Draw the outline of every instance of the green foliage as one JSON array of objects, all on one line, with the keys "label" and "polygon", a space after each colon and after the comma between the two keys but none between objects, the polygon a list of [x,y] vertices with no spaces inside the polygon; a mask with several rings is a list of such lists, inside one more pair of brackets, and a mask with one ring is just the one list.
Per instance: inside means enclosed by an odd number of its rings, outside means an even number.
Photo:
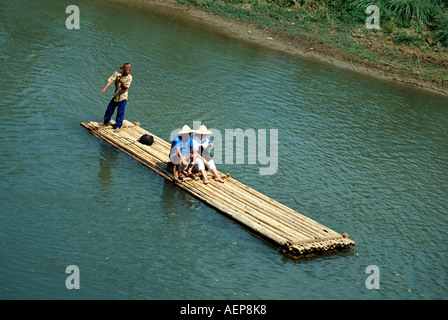
[{"label": "green foliage", "polygon": [[[409,75],[422,79],[428,79],[443,86],[448,85],[447,69],[436,54],[442,51],[446,52],[448,45],[448,0],[176,0],[182,3],[196,6],[215,14],[250,23],[255,26],[285,35],[317,41],[325,47],[328,46],[340,51],[342,55],[347,54],[376,66],[384,66],[391,69],[401,70]],[[367,16],[366,9],[371,4],[378,6],[380,13],[380,30],[366,29],[365,25]],[[391,39],[396,44],[401,44],[398,50],[381,46]],[[403,46],[416,47],[409,50]],[[419,56],[411,56],[415,51]]]},{"label": "green foliage", "polygon": [[265,2],[272,3],[281,7],[289,7],[295,5],[295,3],[298,1],[284,0],[268,0]]},{"label": "green foliage", "polygon": [[382,29],[387,33],[392,33],[396,28],[396,26],[394,22],[392,21],[388,21],[384,23],[382,23]]},{"label": "green foliage", "polygon": [[435,16],[437,12],[437,7],[432,4],[431,1],[427,1],[419,0],[421,1],[409,0],[390,0],[388,1],[384,1],[385,8],[391,12],[396,19],[400,22],[403,27],[410,27],[414,22],[419,30],[423,29],[435,20]]},{"label": "green foliage", "polygon": [[[292,34],[297,31],[298,23],[305,29],[313,29],[312,24],[319,25],[335,26],[339,31],[363,27],[367,17],[365,10],[371,4],[377,5],[380,10],[380,26],[384,32],[392,34],[401,28],[412,29],[420,34],[424,34],[448,48],[448,0],[214,0],[177,0],[181,2],[199,6],[209,11],[242,20],[248,20],[264,28],[271,28],[275,31],[280,31]],[[419,41],[424,41],[423,37],[418,37],[401,31],[394,35],[395,43],[403,43],[418,45]]]},{"label": "green foliage", "polygon": [[419,38],[415,35],[409,34],[408,33],[404,31],[401,31],[397,33],[393,38],[394,43],[398,44],[401,43],[405,43],[408,45],[415,45],[419,42]]},{"label": "green foliage", "polygon": [[437,19],[437,27],[434,33],[435,35],[435,39],[444,46],[448,48],[448,14],[446,11],[445,13],[438,15],[436,19]]}]

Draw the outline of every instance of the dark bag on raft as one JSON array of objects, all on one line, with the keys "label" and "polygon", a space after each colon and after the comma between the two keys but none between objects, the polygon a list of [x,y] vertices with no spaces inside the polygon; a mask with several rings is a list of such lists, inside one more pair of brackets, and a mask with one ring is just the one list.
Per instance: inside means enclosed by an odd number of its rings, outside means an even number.
[{"label": "dark bag on raft", "polygon": [[154,143],[154,139],[153,136],[146,134],[145,134],[141,136],[138,141],[139,142],[146,145],[150,146]]}]

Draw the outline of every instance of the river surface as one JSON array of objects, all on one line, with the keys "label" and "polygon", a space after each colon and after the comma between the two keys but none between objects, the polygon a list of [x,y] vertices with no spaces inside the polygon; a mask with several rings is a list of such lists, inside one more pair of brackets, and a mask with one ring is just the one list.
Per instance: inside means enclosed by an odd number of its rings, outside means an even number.
[{"label": "river surface", "polygon": [[[44,0],[36,1],[2,1],[0,8],[0,59],[3,70],[0,87],[1,133],[0,181],[0,299],[434,299],[448,299],[448,234],[448,97],[362,75],[330,65],[293,56],[236,39],[175,12],[131,2],[126,5],[119,1],[75,1],[80,10],[80,29],[66,29],[66,2]],[[102,97],[99,93],[110,75],[125,62],[131,62],[133,79],[126,109],[126,119],[140,122],[142,127],[168,141],[172,130],[197,121],[224,133],[226,129],[278,130],[278,171],[272,175],[260,175],[261,161],[254,164],[222,163],[217,169],[336,231],[347,232],[358,245],[348,252],[297,260],[285,256],[136,161],[93,136],[80,126],[81,121],[100,121],[113,91],[110,87]],[[68,265],[79,267],[80,289],[67,290]],[[380,289],[367,289],[367,266],[378,266]]]}]

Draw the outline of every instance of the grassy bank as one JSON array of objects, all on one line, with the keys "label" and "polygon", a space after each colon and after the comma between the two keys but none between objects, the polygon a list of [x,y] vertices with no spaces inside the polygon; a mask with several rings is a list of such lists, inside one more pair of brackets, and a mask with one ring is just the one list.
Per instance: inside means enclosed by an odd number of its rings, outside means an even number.
[{"label": "grassy bank", "polygon": [[[321,53],[330,56],[336,56],[341,60],[394,76],[405,82],[424,83],[435,89],[447,90],[448,86],[448,0],[295,0],[268,0],[264,1],[252,0],[176,0],[180,3],[195,6],[214,14],[250,24],[256,27],[270,31],[277,35]],[[372,13],[366,14],[366,8],[371,4],[377,5],[380,11],[380,29],[367,29],[366,20]]]}]

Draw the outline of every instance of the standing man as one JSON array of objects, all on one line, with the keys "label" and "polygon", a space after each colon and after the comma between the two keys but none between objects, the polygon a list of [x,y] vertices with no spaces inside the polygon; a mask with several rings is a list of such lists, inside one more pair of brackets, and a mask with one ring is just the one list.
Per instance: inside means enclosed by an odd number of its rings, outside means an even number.
[{"label": "standing man", "polygon": [[122,69],[122,73],[116,72],[108,79],[108,83],[105,87],[100,93],[102,95],[109,86],[115,81],[115,93],[110,101],[105,113],[104,118],[103,125],[108,125],[109,122],[116,108],[117,108],[116,122],[116,126],[115,130],[118,132],[120,131],[123,124],[124,117],[125,113],[125,107],[127,102],[128,94],[128,90],[132,81],[132,76],[130,75],[131,67],[130,63],[126,63],[119,69]]}]

